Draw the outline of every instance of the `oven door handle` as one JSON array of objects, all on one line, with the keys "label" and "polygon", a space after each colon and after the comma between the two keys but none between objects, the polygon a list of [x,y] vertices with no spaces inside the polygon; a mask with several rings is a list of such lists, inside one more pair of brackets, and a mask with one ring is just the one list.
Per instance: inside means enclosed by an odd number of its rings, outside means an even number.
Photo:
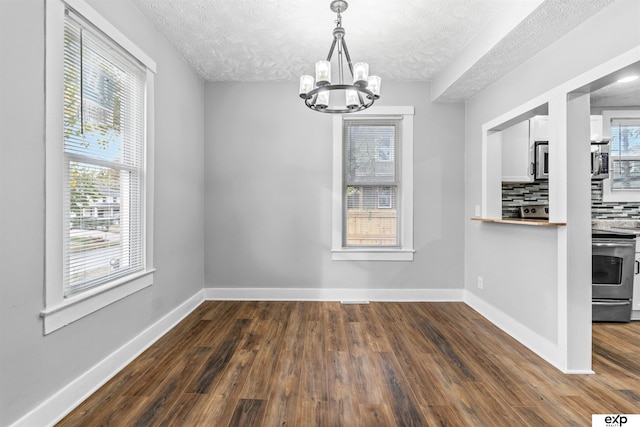
[{"label": "oven door handle", "polygon": [[594,301],[593,300],[592,305],[597,306],[622,306],[629,305],[631,301],[627,300],[623,300],[625,301]]},{"label": "oven door handle", "polygon": [[635,242],[625,243],[611,243],[597,242],[593,242],[591,247],[622,247],[620,248],[629,247],[635,247]]}]

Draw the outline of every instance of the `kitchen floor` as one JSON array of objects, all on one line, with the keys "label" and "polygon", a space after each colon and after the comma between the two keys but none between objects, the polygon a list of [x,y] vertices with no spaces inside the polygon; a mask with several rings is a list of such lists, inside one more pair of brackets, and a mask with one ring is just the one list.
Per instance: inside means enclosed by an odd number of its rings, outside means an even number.
[{"label": "kitchen floor", "polygon": [[[593,368],[596,373],[600,372],[613,374],[616,373],[625,377],[636,376],[640,376],[640,320],[628,323],[594,323],[592,326],[593,340]],[[640,413],[640,382],[635,388],[637,407],[637,412]]]},{"label": "kitchen floor", "polygon": [[344,305],[334,302],[259,302],[207,301],[66,417],[59,426],[127,425],[150,426],[405,426],[409,425],[494,426],[591,425],[591,413],[640,413],[640,322],[625,324],[593,324],[593,368],[597,375],[564,375],[462,303],[373,303],[365,305]]}]

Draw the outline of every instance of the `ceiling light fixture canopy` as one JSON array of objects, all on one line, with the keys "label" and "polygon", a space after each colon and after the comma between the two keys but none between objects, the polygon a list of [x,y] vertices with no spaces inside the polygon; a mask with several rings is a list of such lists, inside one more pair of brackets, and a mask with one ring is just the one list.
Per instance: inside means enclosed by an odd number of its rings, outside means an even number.
[{"label": "ceiling light fixture canopy", "polygon": [[[375,76],[370,76],[368,63],[358,62],[353,66],[344,37],[346,32],[342,26],[341,13],[347,9],[348,3],[343,0],[333,0],[330,5],[330,9],[337,14],[336,26],[333,32],[333,40],[326,60],[321,60],[315,63],[315,79],[310,75],[301,75],[299,94],[309,108],[319,112],[339,114],[361,111],[371,106],[380,96],[381,77]],[[337,61],[338,67],[337,84],[332,83],[331,74],[331,58],[337,46]],[[351,85],[344,82],[343,67],[345,58],[353,81]],[[336,105],[330,104],[330,99],[335,100],[339,98],[343,101]]]}]

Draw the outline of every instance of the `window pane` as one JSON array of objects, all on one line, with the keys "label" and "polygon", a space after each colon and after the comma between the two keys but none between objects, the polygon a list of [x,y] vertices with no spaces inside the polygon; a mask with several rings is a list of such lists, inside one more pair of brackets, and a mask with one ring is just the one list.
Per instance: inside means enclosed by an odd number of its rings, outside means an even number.
[{"label": "window pane", "polygon": [[145,71],[136,63],[128,62],[96,34],[68,18],[65,28],[64,117],[64,136],[65,152],[102,161],[114,162],[136,167],[142,165],[144,129],[144,95]]},{"label": "window pane", "polygon": [[613,156],[640,156],[640,119],[613,119],[611,123],[611,135],[612,139],[611,144],[611,151]]},{"label": "window pane", "polygon": [[613,165],[613,189],[640,189],[640,160],[614,160]]},{"label": "window pane", "polygon": [[398,246],[397,229],[397,186],[348,186],[346,192],[346,227],[345,246]]},{"label": "window pane", "polygon": [[635,119],[613,119],[611,122],[611,148],[613,163],[613,189],[640,189],[640,119]]},{"label": "window pane", "polygon": [[345,172],[347,184],[364,183],[396,183],[396,140],[397,126],[393,124],[377,124],[351,123],[345,125]]},{"label": "window pane", "polygon": [[130,196],[138,186],[139,177],[131,172],[74,162],[68,164],[70,178],[66,192],[68,225],[65,238],[68,243],[65,260],[65,294],[69,295],[93,286],[97,283],[102,283],[141,269],[143,265],[142,240],[143,236],[141,230],[135,224],[139,223],[134,214],[141,210],[139,198]]}]

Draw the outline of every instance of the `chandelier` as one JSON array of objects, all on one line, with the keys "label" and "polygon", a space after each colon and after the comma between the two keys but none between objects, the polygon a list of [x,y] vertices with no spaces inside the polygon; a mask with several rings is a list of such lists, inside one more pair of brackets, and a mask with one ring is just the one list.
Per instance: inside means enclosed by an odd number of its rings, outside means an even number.
[{"label": "chandelier", "polygon": [[[361,111],[371,106],[379,97],[380,92],[381,78],[377,76],[369,76],[369,67],[367,63],[359,62],[353,65],[344,39],[345,31],[342,25],[341,13],[347,9],[348,3],[343,0],[333,0],[330,5],[330,9],[337,14],[336,26],[333,32],[333,40],[326,60],[321,60],[315,63],[315,77],[308,75],[301,76],[299,94],[308,108],[319,112],[340,114]],[[337,83],[332,83],[331,74],[331,58],[337,46],[337,62],[338,68]],[[345,58],[352,80],[352,84],[345,84],[343,66]],[[339,103],[330,105],[330,100]]]}]

